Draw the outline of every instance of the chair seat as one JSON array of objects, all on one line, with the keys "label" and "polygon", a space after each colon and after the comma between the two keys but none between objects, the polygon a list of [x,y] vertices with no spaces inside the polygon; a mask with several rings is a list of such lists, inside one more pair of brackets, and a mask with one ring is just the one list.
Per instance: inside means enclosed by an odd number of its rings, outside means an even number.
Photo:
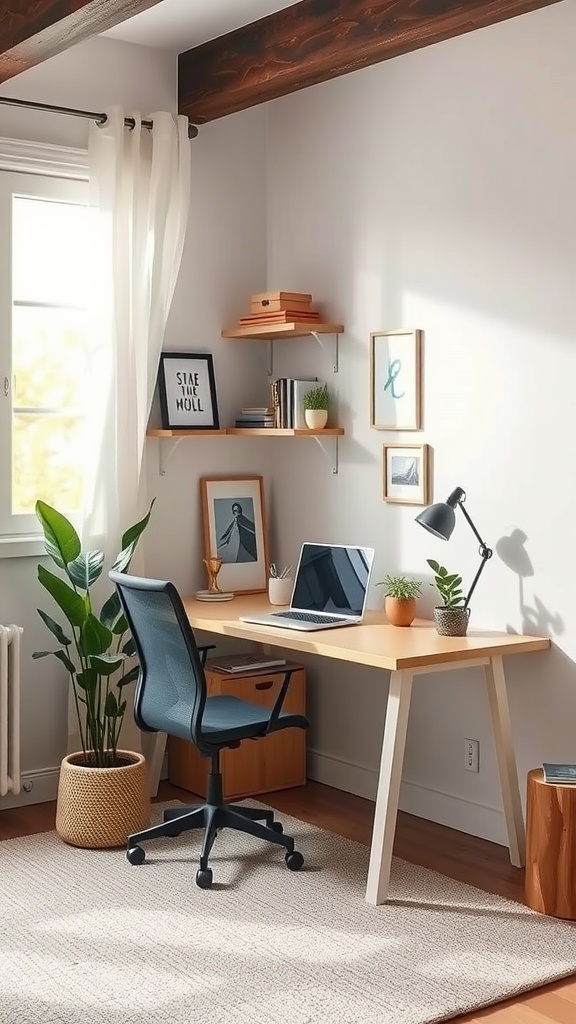
[{"label": "chair seat", "polygon": [[[202,722],[202,733],[210,743],[239,740],[250,737],[256,737],[265,733],[268,727],[271,709],[246,702],[232,696],[207,697]],[[271,730],[272,731],[293,727],[307,728],[309,722],[301,715],[283,712],[278,717]]]}]

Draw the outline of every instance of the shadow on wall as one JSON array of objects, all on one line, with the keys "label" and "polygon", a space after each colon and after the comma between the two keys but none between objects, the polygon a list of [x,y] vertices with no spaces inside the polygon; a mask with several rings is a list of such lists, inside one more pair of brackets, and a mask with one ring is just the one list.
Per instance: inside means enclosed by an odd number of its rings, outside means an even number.
[{"label": "shadow on wall", "polygon": [[[564,631],[564,622],[560,615],[551,613],[535,595],[534,599],[534,606],[527,604],[524,595],[524,579],[535,575],[532,563],[525,546],[528,538],[524,532],[519,529],[514,529],[510,535],[500,538],[495,545],[495,551],[505,565],[518,576],[519,594],[519,604],[522,617],[522,634],[541,636],[561,635]],[[510,633],[518,632],[507,624],[506,631]]]}]

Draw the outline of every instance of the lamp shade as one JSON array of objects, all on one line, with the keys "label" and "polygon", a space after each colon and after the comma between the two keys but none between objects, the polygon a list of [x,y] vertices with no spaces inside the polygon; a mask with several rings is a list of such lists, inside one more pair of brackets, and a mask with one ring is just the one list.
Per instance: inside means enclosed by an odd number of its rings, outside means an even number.
[{"label": "lamp shade", "polygon": [[455,527],[455,516],[454,507],[446,502],[440,502],[431,505],[426,508],[416,517],[416,521],[435,536],[448,541]]}]

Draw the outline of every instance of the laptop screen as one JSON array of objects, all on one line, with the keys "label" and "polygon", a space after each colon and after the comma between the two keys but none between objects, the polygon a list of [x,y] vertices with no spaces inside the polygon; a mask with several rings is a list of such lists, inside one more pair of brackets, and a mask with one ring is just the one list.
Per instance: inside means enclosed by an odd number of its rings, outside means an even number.
[{"label": "laptop screen", "polygon": [[305,543],[302,547],[291,604],[292,609],[362,616],[365,602],[373,555],[373,551],[365,548]]}]

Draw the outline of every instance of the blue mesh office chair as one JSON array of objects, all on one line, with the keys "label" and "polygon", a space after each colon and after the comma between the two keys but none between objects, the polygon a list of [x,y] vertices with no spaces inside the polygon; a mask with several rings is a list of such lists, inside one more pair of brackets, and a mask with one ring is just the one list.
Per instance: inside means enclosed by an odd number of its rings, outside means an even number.
[{"label": "blue mesh office chair", "polygon": [[127,858],[131,864],[141,864],[146,856],[139,842],[164,836],[175,836],[190,829],[205,828],[196,883],[200,888],[209,888],[213,882],[208,860],[217,833],[221,828],[230,827],[284,847],[286,866],[297,871],[303,864],[303,856],[294,849],[294,839],[283,834],[281,823],[274,820],[273,811],[223,804],[220,752],[225,747],[237,747],[244,739],[257,739],[277,730],[294,727],[307,728],[309,723],[304,716],[281,711],[293,670],[286,670],[281,688],[274,706],[268,709],[231,696],[207,696],[203,660],[177,590],[170,582],[135,577],[111,571],[108,576],[115,585],[138,652],[140,672],[135,695],[134,717],[141,730],[152,732],[161,731],[193,742],[203,756],[211,758],[205,803],[190,807],[165,809],[162,823],[128,837]]}]

